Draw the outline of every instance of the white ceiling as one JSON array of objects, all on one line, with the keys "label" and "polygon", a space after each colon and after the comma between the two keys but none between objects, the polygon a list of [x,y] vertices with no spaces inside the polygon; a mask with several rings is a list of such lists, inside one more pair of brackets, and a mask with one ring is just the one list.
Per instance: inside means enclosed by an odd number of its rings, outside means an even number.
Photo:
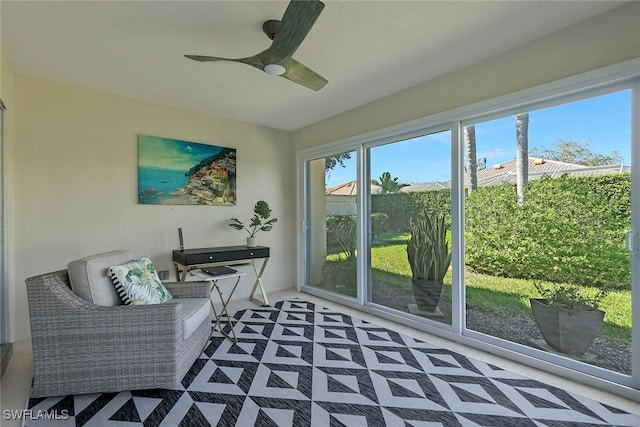
[{"label": "white ceiling", "polygon": [[271,42],[262,32],[262,22],[268,19],[280,19],[289,1],[87,1],[83,2],[57,1],[39,2],[2,0],[0,4],[2,48],[14,72],[285,130],[294,130],[518,46],[618,6],[624,2],[605,1],[325,1],[326,7],[294,57],[329,80],[325,89],[315,92],[282,78],[268,75],[247,65],[229,62],[199,63],[183,58],[184,53],[239,58],[253,55],[267,48]]}]

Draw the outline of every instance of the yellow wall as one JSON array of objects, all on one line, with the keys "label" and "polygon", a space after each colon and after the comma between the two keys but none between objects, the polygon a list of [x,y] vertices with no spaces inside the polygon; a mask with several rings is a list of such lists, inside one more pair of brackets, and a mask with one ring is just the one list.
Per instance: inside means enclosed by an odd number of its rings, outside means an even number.
[{"label": "yellow wall", "polygon": [[297,149],[307,148],[395,125],[492,98],[631,59],[640,57],[640,2],[632,2],[613,10],[512,50],[467,67],[327,119],[294,132],[294,143]]},{"label": "yellow wall", "polygon": [[[235,217],[249,220],[255,201],[263,199],[269,202],[279,221],[272,232],[259,234],[260,243],[272,246],[272,257],[265,273],[265,283],[270,291],[294,286],[294,270],[290,260],[295,258],[293,234],[294,212],[290,133],[130,99],[20,75],[15,75],[15,100],[10,108],[17,113],[15,140],[8,141],[11,152],[10,187],[8,197],[14,200],[9,231],[13,236],[14,261],[8,266],[15,295],[11,341],[29,338],[29,322],[24,281],[29,276],[65,268],[70,260],[112,249],[132,249],[136,254],[149,256],[159,270],[172,270],[171,251],[178,247],[177,228],[182,226],[186,247],[244,244],[246,235],[227,226],[228,218]],[[238,157],[237,173],[238,207],[137,205],[137,135],[141,133],[236,148]],[[247,296],[253,282],[250,274],[244,277],[235,297]]]}]

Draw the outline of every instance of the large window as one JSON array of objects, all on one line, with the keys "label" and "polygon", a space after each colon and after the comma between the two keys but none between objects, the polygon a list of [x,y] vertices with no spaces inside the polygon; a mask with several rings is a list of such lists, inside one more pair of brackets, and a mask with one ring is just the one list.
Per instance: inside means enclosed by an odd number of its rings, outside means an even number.
[{"label": "large window", "polygon": [[[631,375],[631,271],[630,256],[625,247],[625,234],[631,227],[631,91],[627,90],[489,120],[469,123],[465,126],[466,144],[465,252],[466,326],[470,330],[627,375]],[[545,304],[551,297],[553,304]]]},{"label": "large window", "polygon": [[[640,177],[635,169],[640,160],[640,78],[636,61],[612,71],[599,71],[448,112],[400,127],[347,140],[350,151],[322,147],[299,155],[305,180],[302,210],[307,228],[300,242],[306,253],[300,274],[302,290],[326,294],[370,312],[442,334],[453,334],[456,340],[523,361],[592,382],[597,377],[603,386],[615,383],[640,390],[640,338],[632,307],[640,307],[637,289],[640,274]],[[341,188],[343,203],[332,200]]]}]

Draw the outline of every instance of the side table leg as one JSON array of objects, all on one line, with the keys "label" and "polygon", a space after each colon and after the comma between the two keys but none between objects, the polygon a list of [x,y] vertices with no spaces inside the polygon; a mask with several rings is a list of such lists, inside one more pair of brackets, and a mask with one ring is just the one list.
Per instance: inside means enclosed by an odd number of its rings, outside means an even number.
[{"label": "side table leg", "polygon": [[[219,325],[220,329],[219,330],[221,334],[230,339],[234,344],[238,341],[230,315],[228,311],[228,304],[240,281],[240,277],[237,277],[236,281],[233,287],[229,293],[226,299],[225,299],[219,286],[216,281],[214,286],[218,293],[222,304],[222,310],[218,313],[214,309],[214,313],[216,317],[216,322],[212,330],[216,329]],[[226,322],[229,327],[232,336],[230,336],[226,333],[224,331],[221,320],[221,316],[226,316],[227,320]]]},{"label": "side table leg", "polygon": [[[264,258],[263,264],[258,272],[254,258],[251,261],[256,277],[249,299],[254,302],[260,304],[264,306],[269,306],[267,295],[262,282],[262,276],[267,264],[269,258]],[[254,295],[259,286],[262,296],[263,300],[261,301],[255,298]]]},{"label": "side table leg", "polygon": [[[213,335],[213,334],[217,327],[220,322],[219,317],[216,310],[212,299],[211,298],[211,294],[209,298],[210,305],[214,315],[215,320],[216,320],[215,324],[212,325],[209,335],[205,343],[205,345],[202,351],[202,353],[205,351]],[[210,286],[210,293],[212,293],[215,286],[214,280],[209,282]]]}]

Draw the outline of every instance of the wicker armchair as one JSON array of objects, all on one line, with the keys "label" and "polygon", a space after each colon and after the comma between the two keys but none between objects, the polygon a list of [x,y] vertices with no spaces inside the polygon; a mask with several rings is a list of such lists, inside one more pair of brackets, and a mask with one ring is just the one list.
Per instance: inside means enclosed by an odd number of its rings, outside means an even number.
[{"label": "wicker armchair", "polygon": [[154,388],[176,388],[195,360],[201,353],[211,330],[211,313],[184,339],[181,298],[200,299],[210,297],[210,288],[207,282],[168,283],[164,284],[175,298],[165,304],[101,306],[87,302],[72,292],[67,269],[26,279],[26,284],[30,314],[34,361],[35,367],[32,397],[55,396],[83,393],[91,393]]}]

